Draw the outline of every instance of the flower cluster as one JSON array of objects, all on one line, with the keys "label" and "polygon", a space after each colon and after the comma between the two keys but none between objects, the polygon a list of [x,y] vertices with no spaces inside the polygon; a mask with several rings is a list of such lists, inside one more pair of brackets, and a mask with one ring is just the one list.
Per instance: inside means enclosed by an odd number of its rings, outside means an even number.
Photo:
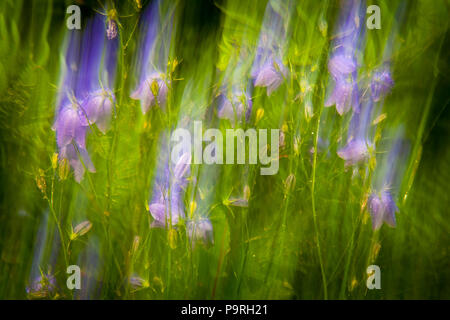
[{"label": "flower cluster", "polygon": [[[56,132],[56,139],[59,152],[59,162],[67,161],[74,170],[75,181],[80,182],[83,178],[85,169],[91,172],[95,172],[95,168],[91,160],[86,147],[86,134],[95,125],[104,135],[109,128],[116,100],[113,92],[106,85],[113,82],[115,66],[115,56],[114,43],[105,45],[106,34],[103,19],[97,15],[88,25],[81,39],[75,34],[71,34],[67,50],[66,67],[66,73],[64,78],[63,89],[53,128]],[[101,66],[102,57],[106,59],[105,66]],[[100,80],[105,86],[98,85]],[[102,75],[99,80],[98,74]],[[75,53],[84,52],[81,54]]]},{"label": "flower cluster", "polygon": [[167,150],[166,137],[163,133],[160,142],[160,164],[157,170],[152,196],[149,202],[149,210],[153,220],[151,227],[172,229],[185,220],[186,226],[186,231],[193,244],[197,241],[202,241],[206,244],[213,242],[212,233],[212,225],[208,218],[204,217],[186,217],[185,213],[184,198],[185,192],[190,174],[191,154],[188,146],[180,150],[178,154],[169,156],[164,150]]},{"label": "flower cluster", "polygon": [[[386,66],[374,71],[368,86],[358,79],[358,68],[357,55],[363,39],[363,31],[360,23],[364,16],[364,6],[358,1],[350,1],[343,4],[343,8],[338,27],[338,34],[334,43],[334,49],[328,64],[328,70],[334,82],[333,91],[325,103],[326,107],[335,105],[338,114],[342,115],[353,109],[346,145],[337,151],[337,155],[344,160],[347,167],[365,163],[374,155],[375,145],[370,137],[370,125],[374,111],[374,106],[388,94],[394,84],[389,68]],[[378,229],[385,220],[389,225],[395,226],[395,214],[397,207],[388,189],[383,189],[379,194],[373,193],[369,198],[369,210],[371,214],[373,228]],[[358,87],[368,87],[362,91]],[[367,96],[366,92],[371,92]]]}]

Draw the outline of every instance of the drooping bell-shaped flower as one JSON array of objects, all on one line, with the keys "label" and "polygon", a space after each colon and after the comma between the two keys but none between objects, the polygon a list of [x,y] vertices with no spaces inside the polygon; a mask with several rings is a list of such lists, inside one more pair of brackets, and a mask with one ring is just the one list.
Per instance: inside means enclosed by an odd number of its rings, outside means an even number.
[{"label": "drooping bell-shaped flower", "polygon": [[345,78],[349,75],[356,71],[356,67],[357,67],[355,59],[351,56],[340,53],[333,56],[330,60],[328,64],[328,68],[331,75],[336,79],[340,79]]},{"label": "drooping bell-shaped flower", "polygon": [[372,147],[370,143],[363,139],[351,139],[347,144],[347,145],[340,149],[337,153],[339,157],[345,160],[345,166],[355,165],[364,161],[368,159],[370,154],[368,150]]},{"label": "drooping bell-shaped flower", "polygon": [[395,214],[398,210],[398,209],[389,190],[385,189],[378,193],[373,192],[369,197],[368,202],[369,210],[372,220],[372,226],[373,230],[378,230],[384,222],[388,225],[392,227],[396,227],[396,221]]},{"label": "drooping bell-shaped flower", "polygon": [[87,128],[83,123],[82,117],[84,116],[77,102],[64,107],[60,110],[53,128],[56,130],[57,142],[60,151],[59,156],[60,163],[64,159],[66,159],[74,170],[75,180],[79,183],[82,179],[85,171],[84,166],[91,172],[95,172],[95,169],[86,150],[86,146],[85,141]]},{"label": "drooping bell-shaped flower", "polygon": [[169,222],[171,226],[178,224],[180,218],[184,218],[185,216],[182,196],[186,182],[186,177],[188,173],[187,166],[190,162],[190,154],[189,157],[180,158],[180,162],[175,167],[173,176],[165,178],[170,180],[163,184],[158,184],[154,193],[153,200],[149,207],[150,212],[155,221],[152,224],[153,227],[165,227]]},{"label": "drooping bell-shaped flower", "polygon": [[154,1],[145,10],[142,15],[140,26],[142,36],[136,57],[135,66],[135,73],[137,77],[137,83],[130,97],[136,100],[140,100],[142,112],[145,114],[150,108],[156,105],[164,109],[167,99],[170,82],[170,74],[165,72],[168,65],[170,47],[173,21],[173,5],[163,1]]},{"label": "drooping bell-shaped flower", "polygon": [[267,95],[269,96],[282,84],[284,80],[287,76],[287,69],[279,60],[275,59],[270,59],[259,68],[253,72],[254,82],[254,87],[263,87],[267,88]]},{"label": "drooping bell-shaped flower", "polygon": [[401,126],[391,131],[386,132],[394,138],[392,140],[388,139],[381,144],[382,149],[387,151],[380,154],[372,180],[372,192],[368,198],[368,207],[372,220],[372,226],[374,230],[379,229],[384,222],[392,227],[396,227],[396,220],[395,213],[399,211],[394,199],[395,199],[394,190],[399,190],[403,179],[410,148],[410,142],[404,139],[404,128]]},{"label": "drooping bell-shaped flower", "polygon": [[168,91],[168,87],[162,73],[154,72],[149,76],[141,83],[139,85],[137,89],[131,94],[131,98],[136,100],[140,100],[142,112],[145,114],[151,107],[157,105],[164,109],[167,98]]},{"label": "drooping bell-shaped flower", "polygon": [[161,190],[161,195],[159,199],[149,205],[149,210],[154,220],[151,226],[163,228],[167,225],[173,226],[178,224],[180,218],[184,218],[184,207],[181,203],[181,191],[177,188],[173,188],[175,189],[170,190],[170,197],[169,194],[169,190],[165,191]]},{"label": "drooping bell-shaped flower", "polygon": [[56,121],[53,127],[54,130],[56,130],[57,144],[59,148],[59,161],[67,160],[74,171],[75,181],[80,182],[84,175],[85,167],[91,172],[95,172],[95,169],[86,150],[86,145],[85,140],[88,127],[85,126],[83,117],[85,117],[77,101],[72,104],[62,107],[58,114]]},{"label": "drooping bell-shaped flower", "polygon": [[339,157],[345,160],[345,166],[357,165],[369,160],[370,156],[374,154],[375,146],[371,137],[373,136],[371,125],[371,121],[373,113],[373,108],[374,104],[370,99],[361,104],[361,112],[358,113],[354,112],[351,119],[347,134],[347,144],[343,147],[339,149],[337,153]]},{"label": "drooping bell-shaped flower", "polygon": [[274,1],[268,1],[266,8],[256,53],[251,72],[255,87],[262,87],[267,88],[267,95],[270,96],[287,78],[288,74],[288,70],[282,61],[286,50],[286,42],[289,37],[286,27],[289,21],[293,2],[287,1],[281,6]]},{"label": "drooping bell-shaped flower", "polygon": [[353,104],[354,105],[356,90],[357,90],[351,80],[349,80],[344,78],[340,78],[336,80],[334,89],[331,95],[325,103],[325,107],[329,107],[335,105],[336,105],[336,109],[339,114],[342,115],[350,110]]},{"label": "drooping bell-shaped flower", "polygon": [[59,148],[62,148],[68,145],[73,143],[77,144],[81,148],[85,148],[85,142],[86,132],[87,128],[84,126],[82,118],[81,109],[79,108],[78,101],[73,103],[62,107],[58,114],[56,121],[53,127],[54,130],[56,130],[57,143]]},{"label": "drooping bell-shaped flower", "polygon": [[81,107],[83,111],[82,117],[82,121],[83,125],[87,126],[91,125],[95,123],[100,131],[105,134],[109,128],[111,117],[112,111],[114,107],[115,101],[115,97],[111,90],[107,89],[101,89],[89,94],[83,103]]},{"label": "drooping bell-shaped flower", "polygon": [[337,112],[341,115],[349,111],[352,106],[357,110],[356,101],[357,87],[352,77],[356,70],[356,62],[352,56],[342,53],[338,53],[331,58],[328,65],[329,72],[334,77],[335,85],[332,93],[325,103],[325,107],[336,105]]},{"label": "drooping bell-shaped flower", "polygon": [[192,243],[193,248],[196,242],[200,242],[207,246],[214,243],[213,231],[213,227],[211,221],[206,218],[202,218],[195,220],[190,220],[186,222],[186,227],[187,233]]}]

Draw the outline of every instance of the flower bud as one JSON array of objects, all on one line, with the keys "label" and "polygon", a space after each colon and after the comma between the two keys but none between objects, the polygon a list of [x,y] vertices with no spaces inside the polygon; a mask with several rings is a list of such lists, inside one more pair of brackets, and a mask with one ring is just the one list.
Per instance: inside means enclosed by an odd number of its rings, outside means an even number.
[{"label": "flower bud", "polygon": [[261,120],[264,115],[264,110],[263,108],[259,108],[257,111],[256,116],[256,123],[257,123]]},{"label": "flower bud", "polygon": [[285,192],[287,194],[291,192],[295,187],[296,181],[295,175],[291,173],[285,180],[284,182]]},{"label": "flower bud", "polygon": [[77,225],[73,230],[73,231],[70,237],[71,240],[75,240],[77,238],[82,236],[88,232],[92,227],[92,225],[90,221],[86,220]]},{"label": "flower bud", "polygon": [[51,160],[52,166],[52,168],[55,170],[56,169],[58,165],[57,160],[58,162],[58,153],[53,153]]}]

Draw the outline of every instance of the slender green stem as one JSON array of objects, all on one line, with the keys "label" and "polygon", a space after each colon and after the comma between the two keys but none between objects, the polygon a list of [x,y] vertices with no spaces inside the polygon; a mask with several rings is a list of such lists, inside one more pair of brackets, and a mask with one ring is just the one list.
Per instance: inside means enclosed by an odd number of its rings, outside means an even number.
[{"label": "slender green stem", "polygon": [[54,177],[55,173],[54,171],[52,179],[51,196],[50,200],[47,198],[49,204],[50,210],[57,226],[61,241],[63,250],[62,250],[64,255],[64,259],[66,267],[68,266],[68,259],[66,250],[65,239],[59,220],[54,209],[54,203],[53,199],[54,191]]},{"label": "slender green stem", "polygon": [[315,233],[316,241],[316,246],[318,255],[323,285],[324,295],[324,299],[328,300],[327,283],[322,257],[320,243],[319,228],[318,230],[317,216],[315,204],[315,188],[317,157],[318,150],[317,149],[321,116],[322,112],[322,106],[319,112],[317,123],[317,127],[316,134],[314,141],[314,152],[312,172],[311,193],[311,200]]},{"label": "slender green stem", "polygon": [[214,281],[211,299],[215,299],[216,289],[217,289],[218,279],[220,274],[221,268],[223,261],[225,253],[225,240],[227,231],[227,227],[225,226],[223,234],[221,243],[221,247],[219,257],[217,269]]}]

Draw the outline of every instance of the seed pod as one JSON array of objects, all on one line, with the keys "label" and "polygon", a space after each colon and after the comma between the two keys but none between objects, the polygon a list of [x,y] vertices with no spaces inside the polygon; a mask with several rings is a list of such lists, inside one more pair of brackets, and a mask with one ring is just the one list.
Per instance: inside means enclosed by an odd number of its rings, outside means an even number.
[{"label": "seed pod", "polygon": [[61,159],[59,162],[59,168],[58,172],[59,174],[60,180],[66,180],[69,174],[70,170],[70,168],[69,163],[67,159]]},{"label": "seed pod", "polygon": [[250,188],[248,185],[245,185],[244,190],[244,199],[248,201],[250,198],[251,193]]},{"label": "seed pod", "polygon": [[132,246],[131,251],[130,253],[132,254],[136,253],[136,252],[138,249],[140,241],[140,237],[139,236],[135,236],[133,242]]},{"label": "seed pod", "polygon": [[284,131],[280,131],[279,136],[279,146],[280,148],[284,148],[285,146],[285,135]]},{"label": "seed pod", "polygon": [[284,182],[285,192],[287,194],[291,192],[295,188],[296,180],[295,175],[291,173],[285,180]]},{"label": "seed pod", "polygon": [[312,119],[313,115],[312,107],[310,102],[306,102],[304,108],[305,118],[308,122]]},{"label": "seed pod", "polygon": [[230,199],[226,201],[226,205],[228,205],[238,207],[248,207],[248,200],[239,198],[237,199]]},{"label": "seed pod", "polygon": [[300,153],[300,136],[296,136],[294,139],[293,145],[295,154],[297,157]]}]

